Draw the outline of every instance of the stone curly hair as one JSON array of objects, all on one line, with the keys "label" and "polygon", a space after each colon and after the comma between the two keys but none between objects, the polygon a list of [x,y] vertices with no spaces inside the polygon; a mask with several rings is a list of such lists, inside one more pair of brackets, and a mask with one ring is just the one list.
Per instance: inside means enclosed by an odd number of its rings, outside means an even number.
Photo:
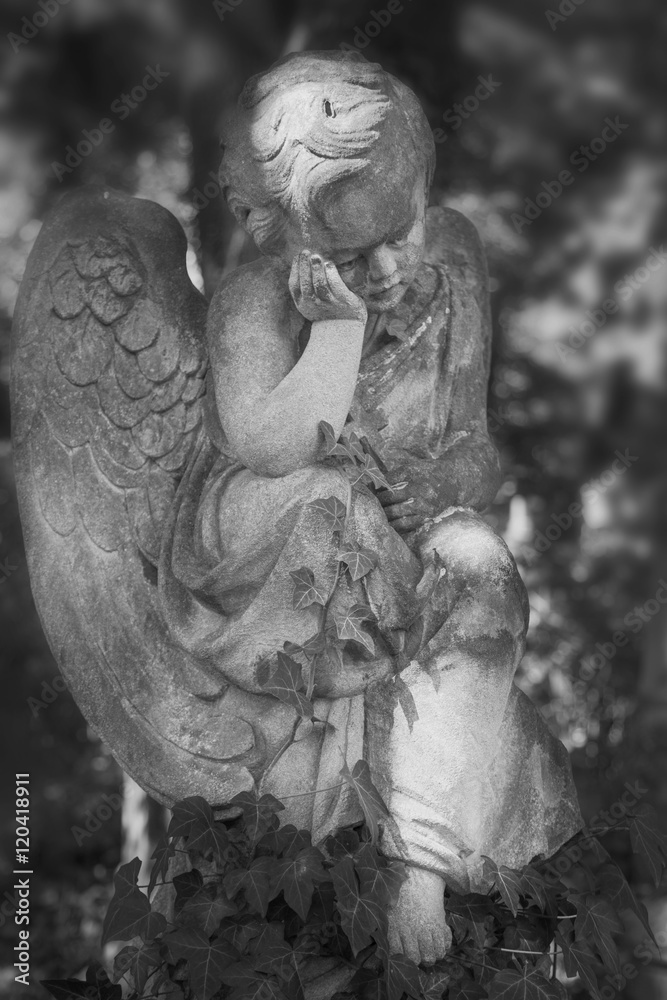
[{"label": "stone curly hair", "polygon": [[412,91],[379,66],[335,52],[312,52],[286,56],[265,72],[252,77],[245,86],[236,109],[224,129],[222,141],[223,155],[220,171],[221,186],[230,209],[264,254],[279,254],[284,245],[286,228],[294,217],[302,223],[311,215],[320,195],[334,183],[361,173],[371,165],[371,153],[382,142],[414,168],[415,177],[421,170],[428,191],[435,168],[435,146],[426,116]]}]

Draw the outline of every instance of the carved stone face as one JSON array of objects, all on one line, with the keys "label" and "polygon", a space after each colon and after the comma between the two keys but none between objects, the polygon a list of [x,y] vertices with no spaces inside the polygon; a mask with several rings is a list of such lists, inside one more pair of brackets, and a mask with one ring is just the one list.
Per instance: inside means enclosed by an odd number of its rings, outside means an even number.
[{"label": "carved stone face", "polygon": [[330,186],[311,218],[302,226],[293,226],[287,250],[290,262],[299,250],[308,249],[318,252],[335,263],[345,284],[365,301],[369,313],[382,313],[396,307],[414,279],[424,255],[426,195],[423,173],[415,179],[415,172],[398,169],[387,173],[367,172]]}]

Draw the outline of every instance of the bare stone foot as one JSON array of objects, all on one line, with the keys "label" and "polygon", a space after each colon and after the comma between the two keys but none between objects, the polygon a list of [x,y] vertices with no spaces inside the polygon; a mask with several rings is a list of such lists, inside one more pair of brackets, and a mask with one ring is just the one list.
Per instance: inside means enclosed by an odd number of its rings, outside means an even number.
[{"label": "bare stone foot", "polygon": [[445,880],[434,873],[421,869],[409,867],[407,880],[403,883],[398,900],[389,915],[389,944],[392,953],[401,952],[418,964],[431,964],[444,958],[451,944],[452,934],[445,920],[444,897]]}]

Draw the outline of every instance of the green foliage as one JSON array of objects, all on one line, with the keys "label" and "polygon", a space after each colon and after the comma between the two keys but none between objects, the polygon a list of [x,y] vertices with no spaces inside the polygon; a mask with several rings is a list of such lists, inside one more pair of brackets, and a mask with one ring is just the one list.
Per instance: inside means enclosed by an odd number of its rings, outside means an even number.
[{"label": "green foliage", "polygon": [[[99,965],[91,965],[86,980],[44,981],[54,1000],[121,1000],[120,980],[128,980],[131,1000],[159,996],[179,1000],[303,1000],[302,963],[310,956],[336,957],[353,971],[349,987],[336,1000],[565,1000],[567,994],[554,975],[555,948],[561,951],[568,976],[578,976],[595,1000],[599,1000],[600,977],[619,972],[616,939],[629,912],[646,922],[645,911],[600,843],[583,832],[552,857],[515,870],[484,859],[484,876],[489,892],[461,894],[448,887],[443,900],[454,942],[445,959],[425,973],[404,955],[390,953],[387,919],[407,874],[404,866],[381,856],[374,843],[387,811],[363,760],[351,770],[344,766],[340,777],[357,791],[367,821],[363,825],[338,831],[318,847],[312,845],[309,833],[278,822],[283,805],[271,795],[243,792],[230,803],[239,816],[219,821],[206,801],[196,796],[177,803],[166,840],[155,850],[155,868],[146,895],[138,884],[139,859],[120,867],[114,879],[115,892],[105,922],[103,940],[127,943],[115,958],[113,983]],[[664,847],[649,811],[642,809],[640,846],[644,856]],[[174,915],[170,924],[158,909],[154,888],[169,882],[175,889]],[[164,861],[180,850],[185,852],[190,869],[170,879]],[[636,840],[637,817],[630,816],[626,828]]]},{"label": "green foliage", "polygon": [[379,836],[379,823],[389,815],[386,805],[372,782],[368,763],[364,760],[360,760],[354,766],[351,773],[346,762],[341,771],[341,776],[355,791],[363,811],[365,819],[370,835],[372,843],[376,843]]},{"label": "green foliage", "polygon": [[355,432],[346,427],[337,440],[334,431],[330,424],[322,420],[319,425],[324,437],[326,456],[339,462],[348,474],[353,483],[363,482],[376,488],[391,489],[390,485],[385,476],[385,469],[381,468],[378,457],[373,452],[368,442],[365,438],[360,439]]},{"label": "green foliage", "polygon": [[[317,580],[312,569],[304,565],[290,572],[293,583],[292,604],[294,610],[311,613],[321,608],[318,631],[302,644],[286,642],[283,649],[264,659],[258,666],[257,677],[266,693],[291,706],[297,714],[297,728],[302,719],[316,721],[312,701],[318,670],[328,673],[337,672],[342,665],[343,650],[347,642],[355,643],[372,656],[375,651],[375,642],[367,627],[377,624],[370,606],[351,598],[348,607],[338,605],[330,614],[330,605],[342,573],[347,573],[349,585],[357,584],[378,566],[378,555],[349,537],[343,540],[347,516],[346,506],[335,496],[314,499],[307,506],[320,516],[338,548],[338,564],[333,584],[327,587]],[[367,442],[360,440],[354,432],[345,429],[337,442],[331,425],[321,422],[328,460],[341,465],[353,483],[366,482],[375,487],[390,488],[373,455],[369,455]]]}]

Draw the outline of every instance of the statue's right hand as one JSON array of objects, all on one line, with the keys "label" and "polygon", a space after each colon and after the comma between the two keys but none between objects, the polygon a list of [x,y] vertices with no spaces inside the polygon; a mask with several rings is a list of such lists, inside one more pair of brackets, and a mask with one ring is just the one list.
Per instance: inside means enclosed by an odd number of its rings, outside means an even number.
[{"label": "statue's right hand", "polygon": [[321,255],[305,250],[295,256],[289,279],[289,288],[296,307],[305,318],[312,322],[327,320],[350,320],[359,322],[365,325],[367,318],[366,304],[346,286],[333,262],[324,260]]}]

